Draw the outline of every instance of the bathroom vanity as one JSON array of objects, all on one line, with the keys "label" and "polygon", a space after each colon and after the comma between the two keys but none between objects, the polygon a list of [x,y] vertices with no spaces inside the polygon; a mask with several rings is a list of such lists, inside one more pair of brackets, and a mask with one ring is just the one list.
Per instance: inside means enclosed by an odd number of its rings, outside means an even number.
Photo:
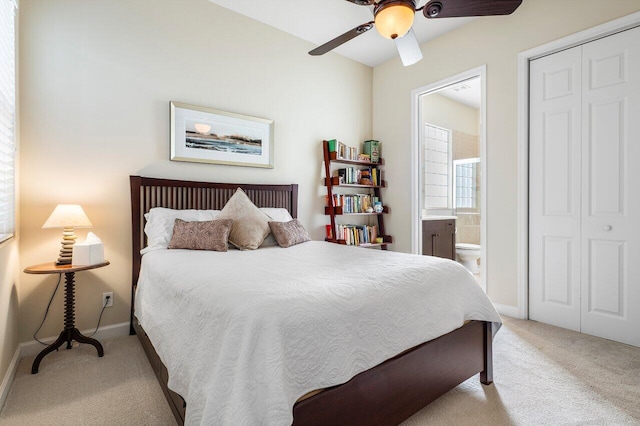
[{"label": "bathroom vanity", "polygon": [[455,260],[456,255],[455,226],[456,216],[424,216],[422,222],[422,254]]}]

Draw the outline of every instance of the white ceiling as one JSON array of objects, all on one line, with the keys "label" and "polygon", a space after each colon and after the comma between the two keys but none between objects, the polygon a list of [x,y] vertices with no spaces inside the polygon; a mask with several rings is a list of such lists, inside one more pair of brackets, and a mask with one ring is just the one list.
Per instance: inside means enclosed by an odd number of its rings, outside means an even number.
[{"label": "white ceiling", "polygon": [[[318,46],[359,25],[374,20],[369,7],[359,6],[344,0],[208,0],[213,3],[276,28],[310,42]],[[392,58],[398,57],[394,42],[383,38],[374,29],[333,50],[337,53],[369,66],[374,67]],[[413,29],[420,44],[466,24],[477,18],[426,19],[421,12],[416,13]],[[423,6],[428,0],[420,0],[418,4]]]},{"label": "white ceiling", "polygon": [[480,77],[475,77],[475,78],[451,85],[444,88],[437,92],[439,95],[444,96],[450,99],[468,106],[475,109],[480,109],[481,103],[481,81]]}]

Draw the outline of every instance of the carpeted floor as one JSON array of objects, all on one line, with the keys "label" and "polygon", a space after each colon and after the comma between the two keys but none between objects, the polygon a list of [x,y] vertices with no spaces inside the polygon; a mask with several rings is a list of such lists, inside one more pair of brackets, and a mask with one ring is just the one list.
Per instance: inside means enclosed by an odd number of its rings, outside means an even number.
[{"label": "carpeted floor", "polygon": [[[478,377],[471,378],[406,421],[405,426],[430,425],[640,425],[640,349],[534,322],[504,318],[505,324],[496,337],[494,345],[494,385],[486,387],[480,385]],[[22,360],[5,406],[0,415],[0,425],[172,425],[176,423],[135,335],[103,341],[105,357],[98,359],[94,347],[83,345],[70,351],[63,350],[49,355],[43,360],[38,375],[30,375],[31,357]]]}]

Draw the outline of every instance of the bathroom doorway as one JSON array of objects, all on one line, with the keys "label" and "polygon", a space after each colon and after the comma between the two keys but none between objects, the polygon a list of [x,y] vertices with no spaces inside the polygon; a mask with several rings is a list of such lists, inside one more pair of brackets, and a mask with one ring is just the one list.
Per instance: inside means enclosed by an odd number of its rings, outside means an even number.
[{"label": "bathroom doorway", "polygon": [[[481,67],[412,91],[413,112],[412,201],[412,252],[419,254],[431,254],[443,257],[453,258],[467,268],[482,288],[487,290],[486,210],[486,133],[484,124],[486,112],[485,67]],[[455,245],[455,250],[438,251],[438,247],[449,247]],[[447,233],[453,223],[456,231]],[[430,229],[443,229],[433,233]]]}]

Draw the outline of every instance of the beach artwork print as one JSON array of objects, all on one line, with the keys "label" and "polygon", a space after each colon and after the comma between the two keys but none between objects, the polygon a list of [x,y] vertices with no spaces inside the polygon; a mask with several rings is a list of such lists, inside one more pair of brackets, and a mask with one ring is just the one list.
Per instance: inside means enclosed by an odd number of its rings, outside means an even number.
[{"label": "beach artwork print", "polygon": [[171,102],[171,160],[178,161],[200,162],[231,165],[273,168],[273,121],[214,109],[175,102]]}]

